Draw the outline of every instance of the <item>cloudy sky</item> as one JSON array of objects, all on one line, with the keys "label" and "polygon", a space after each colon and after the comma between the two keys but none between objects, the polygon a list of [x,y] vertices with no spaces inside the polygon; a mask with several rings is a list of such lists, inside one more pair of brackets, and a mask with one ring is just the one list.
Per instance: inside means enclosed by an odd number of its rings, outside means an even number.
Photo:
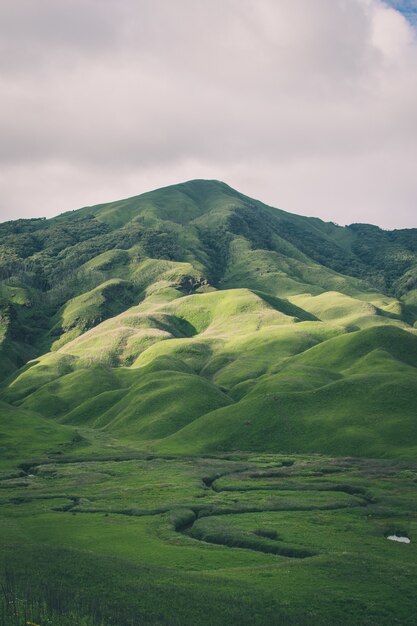
[{"label": "cloudy sky", "polygon": [[284,209],[341,223],[372,222],[387,228],[417,227],[417,0],[222,0],[0,0],[0,220],[57,214],[65,210],[134,195],[155,188],[194,178],[218,178],[247,194]]}]

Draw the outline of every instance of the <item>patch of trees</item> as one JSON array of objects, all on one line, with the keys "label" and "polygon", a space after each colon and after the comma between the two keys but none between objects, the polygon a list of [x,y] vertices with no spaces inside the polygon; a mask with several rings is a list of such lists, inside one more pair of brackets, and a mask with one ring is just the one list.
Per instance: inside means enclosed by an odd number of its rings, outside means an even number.
[{"label": "patch of trees", "polygon": [[22,283],[43,291],[53,288],[56,283],[64,281],[75,271],[88,261],[102,253],[116,248],[126,250],[137,244],[142,248],[144,256],[163,259],[174,260],[181,258],[182,252],[175,233],[166,228],[146,228],[140,224],[130,224],[112,231],[109,226],[90,216],[72,221],[55,221],[47,222],[39,220],[43,228],[37,227],[39,222],[32,220],[20,220],[8,223],[0,229],[0,280],[7,280],[14,276],[18,278]]},{"label": "patch of trees", "polygon": [[225,225],[214,229],[202,228],[198,228],[198,235],[204,251],[208,260],[208,279],[211,284],[216,285],[220,282],[226,270],[229,257],[230,244],[233,239],[232,235]]},{"label": "patch of trees", "polygon": [[417,229],[412,229],[401,231],[385,231],[376,226],[364,224],[354,224],[348,227],[356,236],[352,246],[352,251],[367,267],[368,273],[377,272],[383,276],[388,292],[398,296],[414,286],[414,280],[404,280],[404,276],[412,267],[417,265]]},{"label": "patch of trees", "polygon": [[356,276],[363,277],[364,273],[364,269],[355,257],[335,243],[329,238],[322,236],[319,232],[295,223],[289,220],[281,219],[279,223],[279,227],[278,234],[296,247],[302,252],[317,262],[338,272]]},{"label": "patch of trees", "polygon": [[235,234],[245,237],[252,245],[253,249],[257,249],[274,250],[272,235],[274,231],[274,222],[266,212],[260,212],[258,208],[254,205],[238,206],[229,218],[229,228]]}]

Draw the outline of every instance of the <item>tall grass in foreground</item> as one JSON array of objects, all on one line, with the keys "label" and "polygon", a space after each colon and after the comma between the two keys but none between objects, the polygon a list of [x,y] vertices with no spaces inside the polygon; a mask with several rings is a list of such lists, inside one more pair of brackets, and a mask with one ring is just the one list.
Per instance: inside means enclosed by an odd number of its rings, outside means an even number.
[{"label": "tall grass in foreground", "polygon": [[54,585],[49,581],[42,580],[30,573],[19,574],[10,569],[5,569],[0,578],[0,626],[133,626],[137,626],[143,622],[117,609],[109,609],[105,607],[96,599],[88,601],[70,592],[58,581]]}]

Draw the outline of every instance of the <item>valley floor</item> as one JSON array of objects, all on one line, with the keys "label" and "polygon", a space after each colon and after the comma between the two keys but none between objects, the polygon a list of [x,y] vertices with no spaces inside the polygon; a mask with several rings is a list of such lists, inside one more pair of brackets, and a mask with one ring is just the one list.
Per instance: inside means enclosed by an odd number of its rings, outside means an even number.
[{"label": "valley floor", "polygon": [[[292,455],[241,453],[199,457],[122,452],[88,457],[64,456],[6,468],[0,473],[0,524],[2,581],[0,603],[1,626],[16,626],[30,622],[60,626],[129,626],[145,624],[199,625],[248,624],[319,625],[415,625],[417,581],[417,504],[415,498],[417,463]],[[402,544],[386,539],[392,532],[409,537],[412,543]]]}]

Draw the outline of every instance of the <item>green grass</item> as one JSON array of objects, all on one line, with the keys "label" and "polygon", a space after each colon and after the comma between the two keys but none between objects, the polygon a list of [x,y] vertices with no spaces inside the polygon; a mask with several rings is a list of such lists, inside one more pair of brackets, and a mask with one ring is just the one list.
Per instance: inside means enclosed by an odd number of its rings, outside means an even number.
[{"label": "green grass", "polygon": [[[417,522],[415,501],[417,437],[416,230],[386,232],[366,224],[343,227],[273,209],[216,181],[192,181],[123,200],[71,212],[49,220],[21,220],[0,225],[0,438],[0,625],[18,626],[22,623],[92,626],[186,624],[412,625],[414,621]],[[391,532],[403,532],[413,539],[410,545],[393,544],[385,538]]]},{"label": "green grass", "polygon": [[[412,624],[416,567],[414,537],[417,531],[414,483],[417,476],[415,465],[314,457],[290,457],[241,455],[239,459],[209,458],[185,458],[140,460],[51,463],[30,468],[31,476],[3,475],[1,480],[0,523],[2,542],[1,563],[8,568],[13,562],[14,585],[22,610],[31,611],[29,599],[37,594],[38,604],[32,603],[35,616],[41,600],[44,614],[52,615],[60,601],[62,625],[74,611],[87,624],[111,623],[113,618],[119,626],[144,623],[191,624],[223,624],[225,619],[232,624],[354,624]],[[413,539],[410,545],[393,544],[384,536],[397,529]]]},{"label": "green grass", "polygon": [[256,385],[240,402],[199,418],[173,435],[155,444],[155,448],[161,451],[171,451],[258,450],[289,452],[313,452],[320,450],[326,453],[398,458],[416,458],[416,428],[414,407],[416,400],[417,378],[414,371],[409,374],[404,373],[354,376],[327,384],[317,389],[296,392],[274,392],[274,385],[268,386],[266,382],[258,393]]},{"label": "green grass", "polygon": [[[374,325],[359,331],[347,332],[343,325],[334,323],[334,311],[327,320],[314,319],[287,301],[241,289],[186,295],[172,288],[150,293],[141,303],[102,323],[55,351],[40,358],[13,377],[2,393],[4,401],[65,423],[105,430],[128,445],[137,445],[159,451],[266,450],[273,452],[324,452],[330,454],[359,454],[367,456],[412,458],[417,448],[417,434],[414,425],[415,390],[417,386],[417,339],[410,327],[398,328],[396,320],[380,316],[375,306],[335,295],[335,307],[343,316],[350,306],[368,309]],[[327,302],[332,302],[332,294],[327,294]],[[388,323],[378,325],[379,317]]]},{"label": "green grass", "polygon": [[35,413],[0,402],[1,419],[0,424],[0,438],[1,464],[8,466],[14,463],[17,459],[21,459],[42,457],[51,451],[57,451],[61,453],[79,444],[79,439],[73,429],[65,428],[50,420],[41,417]]},{"label": "green grass", "polygon": [[134,302],[135,296],[133,285],[127,281],[112,279],[103,283],[94,289],[68,301],[57,315],[59,320],[50,332],[53,336],[57,335],[61,338],[52,344],[52,348],[56,349],[65,343],[93,327],[105,319],[113,316],[122,311]]}]

